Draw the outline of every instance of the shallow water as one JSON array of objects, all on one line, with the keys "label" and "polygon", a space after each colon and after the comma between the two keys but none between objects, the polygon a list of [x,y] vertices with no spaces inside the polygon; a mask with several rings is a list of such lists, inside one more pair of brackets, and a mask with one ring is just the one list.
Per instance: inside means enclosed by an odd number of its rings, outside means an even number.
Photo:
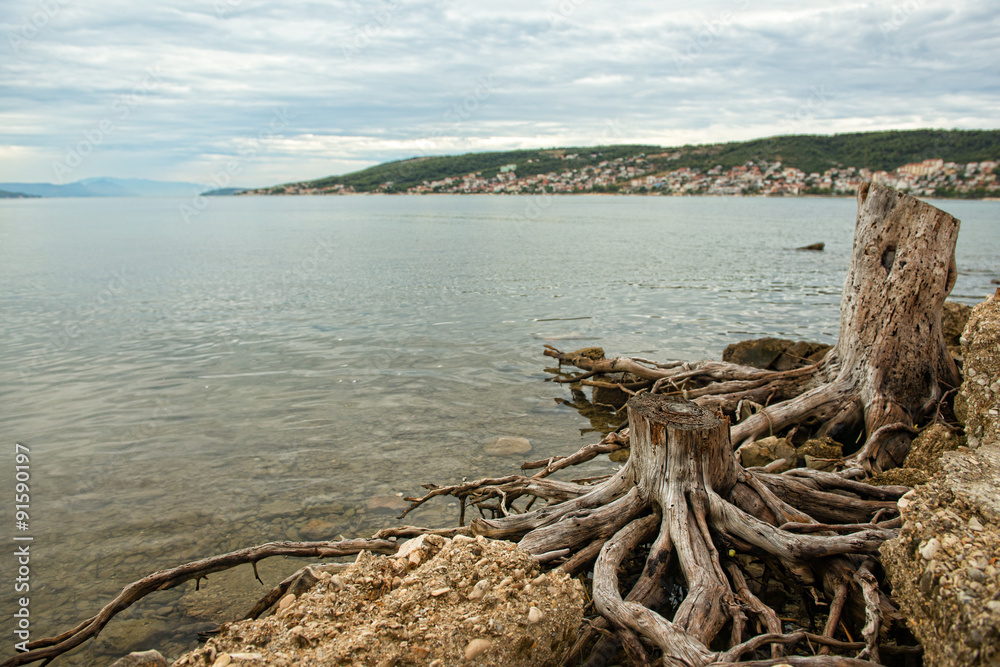
[{"label": "shallow water", "polygon": [[[529,437],[535,458],[568,453],[596,439],[587,420],[555,398],[569,398],[567,390],[549,382],[543,344],[568,349],[600,344],[611,354],[634,354],[666,360],[717,357],[730,341],[768,335],[834,342],[841,288],[849,259],[855,209],[853,199],[449,197],[217,198],[188,223],[173,199],[0,200],[0,306],[4,321],[0,352],[0,434],[3,440],[6,499],[13,496],[14,442],[31,449],[31,515],[29,532],[15,531],[12,502],[4,507],[8,537],[31,535],[31,638],[58,633],[95,612],[125,584],[151,571],[268,540],[367,535],[394,522],[392,512],[371,505],[422,492],[419,484],[514,472],[522,459],[486,457],[480,447],[499,435]],[[158,594],[112,623],[101,640],[64,664],[88,664],[152,643],[176,653],[219,608],[234,618],[263,591],[247,567],[235,572]],[[934,202],[963,220],[954,298],[973,304],[993,293],[1000,271],[1000,202]],[[438,526],[457,523],[457,508],[440,501],[410,515],[406,522]],[[16,563],[10,554],[3,562],[0,608],[14,610]],[[301,563],[280,560],[260,567],[269,586]],[[571,478],[606,472],[612,465],[604,458],[572,471]],[[824,253],[797,252],[794,247],[825,241]],[[240,589],[245,607],[227,601]],[[10,619],[2,636],[13,637]]]}]

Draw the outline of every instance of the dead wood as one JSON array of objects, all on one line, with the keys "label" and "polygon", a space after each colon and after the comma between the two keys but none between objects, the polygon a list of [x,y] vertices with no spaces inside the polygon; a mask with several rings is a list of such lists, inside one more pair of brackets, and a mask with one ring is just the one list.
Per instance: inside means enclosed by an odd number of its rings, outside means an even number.
[{"label": "dead wood", "polygon": [[[704,665],[733,663],[762,649],[778,658],[782,645],[828,646],[852,656],[828,656],[826,664],[873,664],[869,661],[835,662],[877,655],[878,628],[883,627],[882,602],[868,587],[842,587],[846,601],[859,609],[869,629],[864,642],[848,642],[804,630],[782,634],[777,614],[750,589],[739,553],[765,556],[819,600],[835,601],[824,593],[827,571],[855,573],[854,554],[875,557],[881,544],[899,532],[894,502],[874,498],[896,495],[902,489],[880,490],[830,474],[812,476],[774,475],[744,470],[739,464],[729,438],[729,419],[694,403],[645,393],[628,400],[631,454],[624,466],[612,477],[579,497],[527,513],[472,521],[472,533],[519,541],[519,546],[555,564],[564,553],[568,570],[575,571],[601,546],[594,567],[593,595],[596,609],[626,647],[626,653],[640,664],[650,656],[636,649],[635,636],[659,650],[664,664]],[[689,591],[670,620],[652,609],[651,589],[663,590],[667,562],[675,561]],[[657,531],[641,578],[629,594],[620,593],[619,569],[624,559],[650,538],[650,530]],[[825,524],[799,506],[799,502],[821,511]],[[603,630],[600,621],[584,634],[589,639]],[[762,632],[752,632],[747,612]],[[720,633],[727,625],[731,629],[725,641]],[[838,492],[818,491],[824,485]],[[610,638],[600,639],[601,651]],[[727,649],[713,648],[724,641]]]},{"label": "dead wood", "polygon": [[[865,445],[852,461],[871,473],[903,464],[914,432],[913,425],[935,415],[945,394],[958,386],[959,374],[945,343],[941,319],[944,302],[957,277],[954,252],[960,221],[936,208],[903,193],[875,184],[860,186],[852,259],[842,293],[839,341],[820,362],[784,372],[765,371],[717,361],[659,364],[636,358],[595,359],[549,348],[544,354],[582,368],[588,376],[624,372],[655,383],[650,392],[676,395],[725,412],[735,421],[730,438],[740,445],[812,421],[817,435],[828,435],[850,446],[861,435]],[[762,406],[750,416],[736,413],[741,404]]]}]

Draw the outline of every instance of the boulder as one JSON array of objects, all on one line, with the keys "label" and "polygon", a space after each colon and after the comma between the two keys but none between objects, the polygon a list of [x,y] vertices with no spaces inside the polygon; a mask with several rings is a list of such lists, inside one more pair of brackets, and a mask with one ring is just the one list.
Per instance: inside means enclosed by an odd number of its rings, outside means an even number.
[{"label": "boulder", "polygon": [[964,423],[970,449],[975,449],[985,442],[997,443],[1000,432],[1000,289],[993,297],[973,309],[962,337],[962,345],[965,373],[965,379],[956,397],[955,406],[956,415]]},{"label": "boulder", "polygon": [[[583,621],[586,594],[580,582],[557,570],[543,573],[532,556],[512,543],[458,535],[451,540],[432,534],[408,542],[394,557],[363,552],[349,569],[333,577],[323,572],[314,588],[289,598],[282,609],[267,618],[224,625],[218,635],[174,663],[177,667],[212,664],[208,657],[230,654],[233,664],[474,665],[515,666],[556,665],[573,642]],[[254,662],[239,662],[236,657],[247,651],[252,647]]]},{"label": "boulder", "polygon": [[787,370],[815,363],[832,347],[824,344],[767,337],[730,344],[723,352],[722,361],[769,370]]},{"label": "boulder", "polygon": [[[1000,473],[1000,439],[998,435],[998,379],[1000,375],[1000,294],[974,308],[962,338],[965,378],[955,407],[964,419],[969,447],[945,452],[929,482],[904,496],[899,503],[904,522],[899,537],[882,546],[883,563],[902,611],[925,650],[924,661],[930,667],[950,667],[1000,664]],[[944,436],[911,453],[917,463],[923,458],[932,459],[933,450],[953,446],[954,439]]]}]

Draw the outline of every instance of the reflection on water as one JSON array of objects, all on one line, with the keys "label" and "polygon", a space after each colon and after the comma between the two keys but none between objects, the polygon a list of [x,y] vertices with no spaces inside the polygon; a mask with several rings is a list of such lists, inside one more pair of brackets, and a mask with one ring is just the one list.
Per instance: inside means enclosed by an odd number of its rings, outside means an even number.
[{"label": "reflection on water", "polygon": [[[191,224],[179,217],[177,200],[9,200],[0,202],[0,301],[5,329],[0,345],[0,428],[7,452],[19,441],[31,448],[32,637],[52,635],[93,614],[125,584],[155,569],[271,540],[368,535],[393,522],[392,498],[420,493],[420,483],[511,473],[522,461],[485,456],[481,446],[504,434],[529,438],[538,456],[569,454],[615,425],[613,409],[597,406],[582,417],[573,406],[581,397],[549,381],[543,344],[569,349],[598,344],[610,353],[673,359],[717,358],[730,341],[766,335],[834,341],[840,290],[849,258],[855,203],[850,199],[557,198],[540,214],[526,215],[525,199],[514,197],[349,197],[341,198],[218,198]],[[175,654],[210,620],[242,614],[262,588],[242,569],[155,595],[110,624],[102,638],[65,664],[96,664],[105,657],[152,644]],[[963,219],[956,296],[971,303],[990,295],[1000,249],[997,203],[949,202],[942,206]],[[444,526],[457,521],[457,509],[444,502],[415,511],[407,522]],[[270,585],[300,564],[282,560],[260,565]],[[603,458],[571,472],[576,477],[605,473],[611,464]],[[794,247],[825,241],[824,253],[795,253]],[[4,581],[10,581],[14,561],[1,556]],[[13,608],[11,587],[5,585],[0,606]],[[9,615],[2,632],[12,637]]]}]

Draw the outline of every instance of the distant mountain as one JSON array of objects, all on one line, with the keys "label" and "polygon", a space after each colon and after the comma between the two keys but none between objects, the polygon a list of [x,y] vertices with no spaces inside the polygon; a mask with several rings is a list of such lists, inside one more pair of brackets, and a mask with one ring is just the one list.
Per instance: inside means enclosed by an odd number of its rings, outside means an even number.
[{"label": "distant mountain", "polygon": [[19,192],[11,192],[4,190],[0,190],[0,198],[34,198],[38,195],[32,195]]},{"label": "distant mountain", "polygon": [[789,135],[739,142],[668,147],[645,145],[622,145],[522,150],[446,156],[425,156],[385,163],[353,173],[250,191],[254,194],[279,194],[305,192],[403,192],[424,183],[473,174],[489,179],[515,166],[518,177],[595,167],[606,161],[643,155],[658,172],[686,167],[705,171],[717,165],[727,169],[752,161],[781,162],[784,167],[793,167],[808,173],[850,167],[889,171],[905,164],[933,158],[959,163],[996,159],[1000,153],[1000,130],[923,130],[865,132],[830,135]]},{"label": "distant mountain", "polygon": [[61,185],[46,183],[0,183],[0,190],[8,191],[43,197],[165,197],[192,196],[203,191],[206,186],[193,183],[159,181],[140,179],[124,179],[105,177],[95,177]]}]

